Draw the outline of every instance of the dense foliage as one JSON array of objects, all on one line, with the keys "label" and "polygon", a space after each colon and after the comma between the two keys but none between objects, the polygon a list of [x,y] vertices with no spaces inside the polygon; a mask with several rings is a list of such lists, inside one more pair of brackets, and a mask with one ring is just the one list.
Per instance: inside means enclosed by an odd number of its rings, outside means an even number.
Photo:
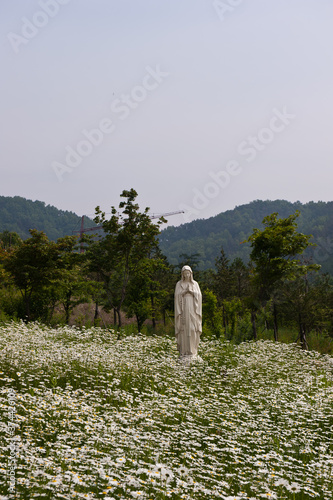
[{"label": "dense foliage", "polygon": [[[313,235],[312,241],[318,246],[307,249],[305,256],[313,258],[315,262],[322,266],[322,271],[333,274],[333,202],[311,202],[304,204],[299,202],[293,203],[284,200],[266,201],[257,200],[250,203],[222,213],[208,219],[201,219],[175,227],[170,226],[162,231],[159,238],[161,250],[171,264],[175,265],[179,264],[181,254],[192,255],[197,253],[200,269],[212,269],[222,246],[231,260],[240,257],[245,263],[249,261],[250,248],[249,244],[244,242],[250,235],[255,227],[260,227],[264,217],[274,212],[278,212],[280,217],[287,217],[299,209],[298,229],[303,233]],[[17,233],[22,239],[30,238],[29,229],[36,229],[45,233],[49,239],[55,241],[60,237],[71,235],[80,228],[81,218],[72,212],[60,210],[43,202],[27,200],[19,196],[11,197],[0,196],[0,233],[6,230]],[[87,218],[86,226],[95,226],[94,222]]]},{"label": "dense foliage", "polygon": [[[142,336],[138,335],[117,340],[117,334],[97,328],[79,330],[71,328],[50,329],[34,323],[27,326],[22,323],[0,327],[0,400],[3,411],[0,463],[2,470],[0,489],[3,499],[91,499],[123,500],[134,499],[209,500],[213,498],[227,500],[273,499],[284,498],[296,500],[330,500],[332,491],[332,449],[333,358],[302,350],[293,345],[269,342],[250,342],[232,346],[228,342],[202,341],[199,347],[202,361],[187,368],[177,363],[175,339]],[[13,481],[9,483],[9,467]]]},{"label": "dense foliage", "polygon": [[206,269],[213,268],[222,246],[230,259],[241,258],[244,262],[248,262],[250,253],[250,245],[245,242],[255,228],[261,227],[262,221],[267,215],[276,212],[284,218],[298,210],[300,214],[298,221],[298,228],[301,233],[313,235],[312,241],[318,246],[307,249],[305,255],[321,265],[324,272],[330,272],[333,276],[333,202],[312,202],[304,204],[299,202],[293,203],[284,200],[268,201],[257,200],[248,204],[240,206],[208,219],[201,219],[175,227],[168,227],[161,232],[160,239],[161,250],[168,258],[171,264],[178,264],[180,253],[192,254],[196,253],[200,255],[200,269]]},{"label": "dense foliage", "polygon": [[61,237],[72,234],[74,230],[79,230],[81,218],[72,212],[60,210],[53,206],[47,205],[43,202],[39,201],[31,201],[19,196],[11,197],[0,196],[0,232],[6,231],[15,232],[23,239],[29,238],[30,235],[29,230],[34,229],[44,232],[48,238],[54,241]]},{"label": "dense foliage", "polygon": [[[111,208],[111,219],[107,220],[104,213],[97,206],[96,211],[95,223],[103,226],[104,235],[97,241],[91,241],[87,251],[88,269],[103,283],[106,299],[106,306],[117,313],[119,326],[121,326],[121,310],[127,299],[130,291],[132,292],[128,308],[136,315],[139,331],[143,322],[148,316],[148,309],[145,315],[147,301],[153,293],[153,267],[158,261],[157,256],[159,227],[163,219],[154,224],[148,214],[148,207],[141,214],[138,204],[134,202],[138,194],[132,189],[124,192],[120,196],[126,200],[120,202],[119,206],[120,212],[114,207]],[[160,258],[161,267],[163,264]]]},{"label": "dense foliage", "polygon": [[42,231],[30,230],[30,237],[22,241],[15,232],[0,232],[0,320],[21,319],[28,321],[41,321],[50,325],[73,324],[73,312],[80,303],[93,303],[95,312],[90,324],[101,325],[101,311],[113,314],[113,322],[110,317],[103,326],[111,325],[120,329],[126,316],[136,320],[138,331],[148,328],[165,332],[173,329],[174,290],[182,265],[188,263],[192,268],[203,292],[203,337],[232,340],[236,342],[274,336],[275,341],[281,339],[285,330],[290,331],[288,341],[299,341],[304,348],[315,348],[331,353],[333,334],[333,285],[331,276],[318,271],[320,267],[305,256],[311,246],[311,236],[300,233],[298,223],[301,218],[299,211],[284,218],[275,213],[265,216],[259,228],[254,228],[246,243],[250,248],[250,261],[246,262],[239,257],[231,260],[224,248],[220,248],[212,269],[200,270],[199,253],[187,254],[183,249],[178,257],[179,265],[170,265],[160,249],[158,237],[163,219],[153,224],[148,209],[141,212],[136,202],[137,193],[132,189],[122,193],[119,207],[111,207],[110,219],[97,207],[94,223],[103,226],[103,233],[95,236],[67,236],[52,242]]}]

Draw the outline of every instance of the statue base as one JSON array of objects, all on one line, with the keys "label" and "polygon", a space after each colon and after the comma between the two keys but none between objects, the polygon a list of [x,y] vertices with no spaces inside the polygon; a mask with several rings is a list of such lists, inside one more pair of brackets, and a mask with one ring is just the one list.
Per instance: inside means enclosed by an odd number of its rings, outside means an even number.
[{"label": "statue base", "polygon": [[185,365],[192,364],[190,363],[197,362],[203,362],[202,358],[200,356],[196,355],[179,355],[178,362],[179,363]]}]

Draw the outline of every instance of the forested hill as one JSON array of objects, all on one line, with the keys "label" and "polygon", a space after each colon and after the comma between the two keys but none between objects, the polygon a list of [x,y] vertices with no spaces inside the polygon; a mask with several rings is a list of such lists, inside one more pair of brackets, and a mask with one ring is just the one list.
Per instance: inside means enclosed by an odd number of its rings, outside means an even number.
[{"label": "forested hill", "polygon": [[299,202],[293,203],[284,200],[266,201],[257,200],[248,204],[240,206],[205,220],[201,219],[175,227],[169,227],[163,230],[160,236],[160,246],[163,253],[167,256],[170,263],[176,265],[179,261],[179,254],[200,254],[200,269],[214,268],[216,258],[219,254],[222,246],[230,262],[237,256],[248,262],[250,247],[248,243],[242,243],[252,232],[254,228],[261,228],[263,218],[276,211],[280,217],[287,217],[299,209],[300,215],[297,220],[299,232],[313,235],[312,241],[318,246],[307,251],[307,257],[312,256],[314,261],[322,265],[322,271],[333,273],[333,202],[311,202],[304,204]]},{"label": "forested hill", "polygon": [[67,235],[71,235],[73,230],[80,230],[81,217],[72,212],[60,210],[53,206],[47,205],[41,201],[31,201],[19,196],[11,197],[0,196],[0,233],[6,230],[10,231],[17,232],[22,239],[30,237],[29,229],[37,229],[45,232],[49,239],[56,240],[60,237]]},{"label": "forested hill", "polygon": [[[280,217],[287,217],[299,209],[301,216],[297,219],[299,232],[313,235],[312,242],[316,243],[317,247],[308,250],[306,256],[312,256],[314,261],[322,265],[322,271],[329,272],[333,275],[333,202],[312,202],[305,204],[299,202],[293,203],[284,200],[268,201],[257,200],[250,203],[222,213],[208,219],[201,219],[176,227],[171,226],[163,230],[160,236],[160,246],[162,251],[167,257],[170,263],[175,265],[179,263],[181,254],[193,255],[200,254],[200,269],[214,268],[215,258],[219,255],[222,246],[230,262],[238,256],[247,262],[250,251],[249,244],[243,242],[252,232],[254,228],[260,228],[264,217],[274,212],[278,213]],[[32,201],[18,196],[12,197],[0,196],[0,233],[6,230],[17,232],[23,240],[30,236],[29,229],[35,229],[44,231],[50,240],[56,240],[60,237],[71,234],[80,228],[81,217],[72,212],[60,210],[41,201]],[[94,225],[93,221],[86,219],[86,226]]]}]

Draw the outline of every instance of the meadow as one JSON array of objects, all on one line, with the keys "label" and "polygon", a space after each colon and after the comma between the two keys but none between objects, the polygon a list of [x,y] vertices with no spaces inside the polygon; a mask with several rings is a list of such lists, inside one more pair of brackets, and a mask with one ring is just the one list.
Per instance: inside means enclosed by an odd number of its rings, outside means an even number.
[{"label": "meadow", "polygon": [[312,351],[303,351],[297,345],[261,341],[238,344],[213,340],[201,341],[199,353],[203,361],[185,367],[177,362],[178,355],[174,339],[136,334],[118,339],[114,332],[99,328],[49,328],[39,324],[9,323],[0,326],[1,428],[1,467],[0,499],[101,499],[112,500],[153,499],[205,499],[220,498],[225,500],[256,499],[331,499],[333,488],[333,357]]}]

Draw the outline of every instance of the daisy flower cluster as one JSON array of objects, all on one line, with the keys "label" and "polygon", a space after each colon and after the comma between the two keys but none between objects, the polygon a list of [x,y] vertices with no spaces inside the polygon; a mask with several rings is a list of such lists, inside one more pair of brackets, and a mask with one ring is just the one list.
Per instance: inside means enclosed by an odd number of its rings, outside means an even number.
[{"label": "daisy flower cluster", "polygon": [[118,340],[117,334],[100,328],[82,329],[66,327],[53,329],[37,324],[11,323],[0,327],[1,431],[0,465],[1,469],[0,500],[23,499],[100,499],[113,500],[152,499],[194,499],[255,500],[264,498],[301,500],[313,498],[331,500],[333,488],[333,357],[302,351],[299,347],[270,341],[249,342],[234,346],[227,342],[205,341],[200,343],[200,361],[185,366],[179,363],[175,340],[167,337],[147,337],[139,334]]}]

